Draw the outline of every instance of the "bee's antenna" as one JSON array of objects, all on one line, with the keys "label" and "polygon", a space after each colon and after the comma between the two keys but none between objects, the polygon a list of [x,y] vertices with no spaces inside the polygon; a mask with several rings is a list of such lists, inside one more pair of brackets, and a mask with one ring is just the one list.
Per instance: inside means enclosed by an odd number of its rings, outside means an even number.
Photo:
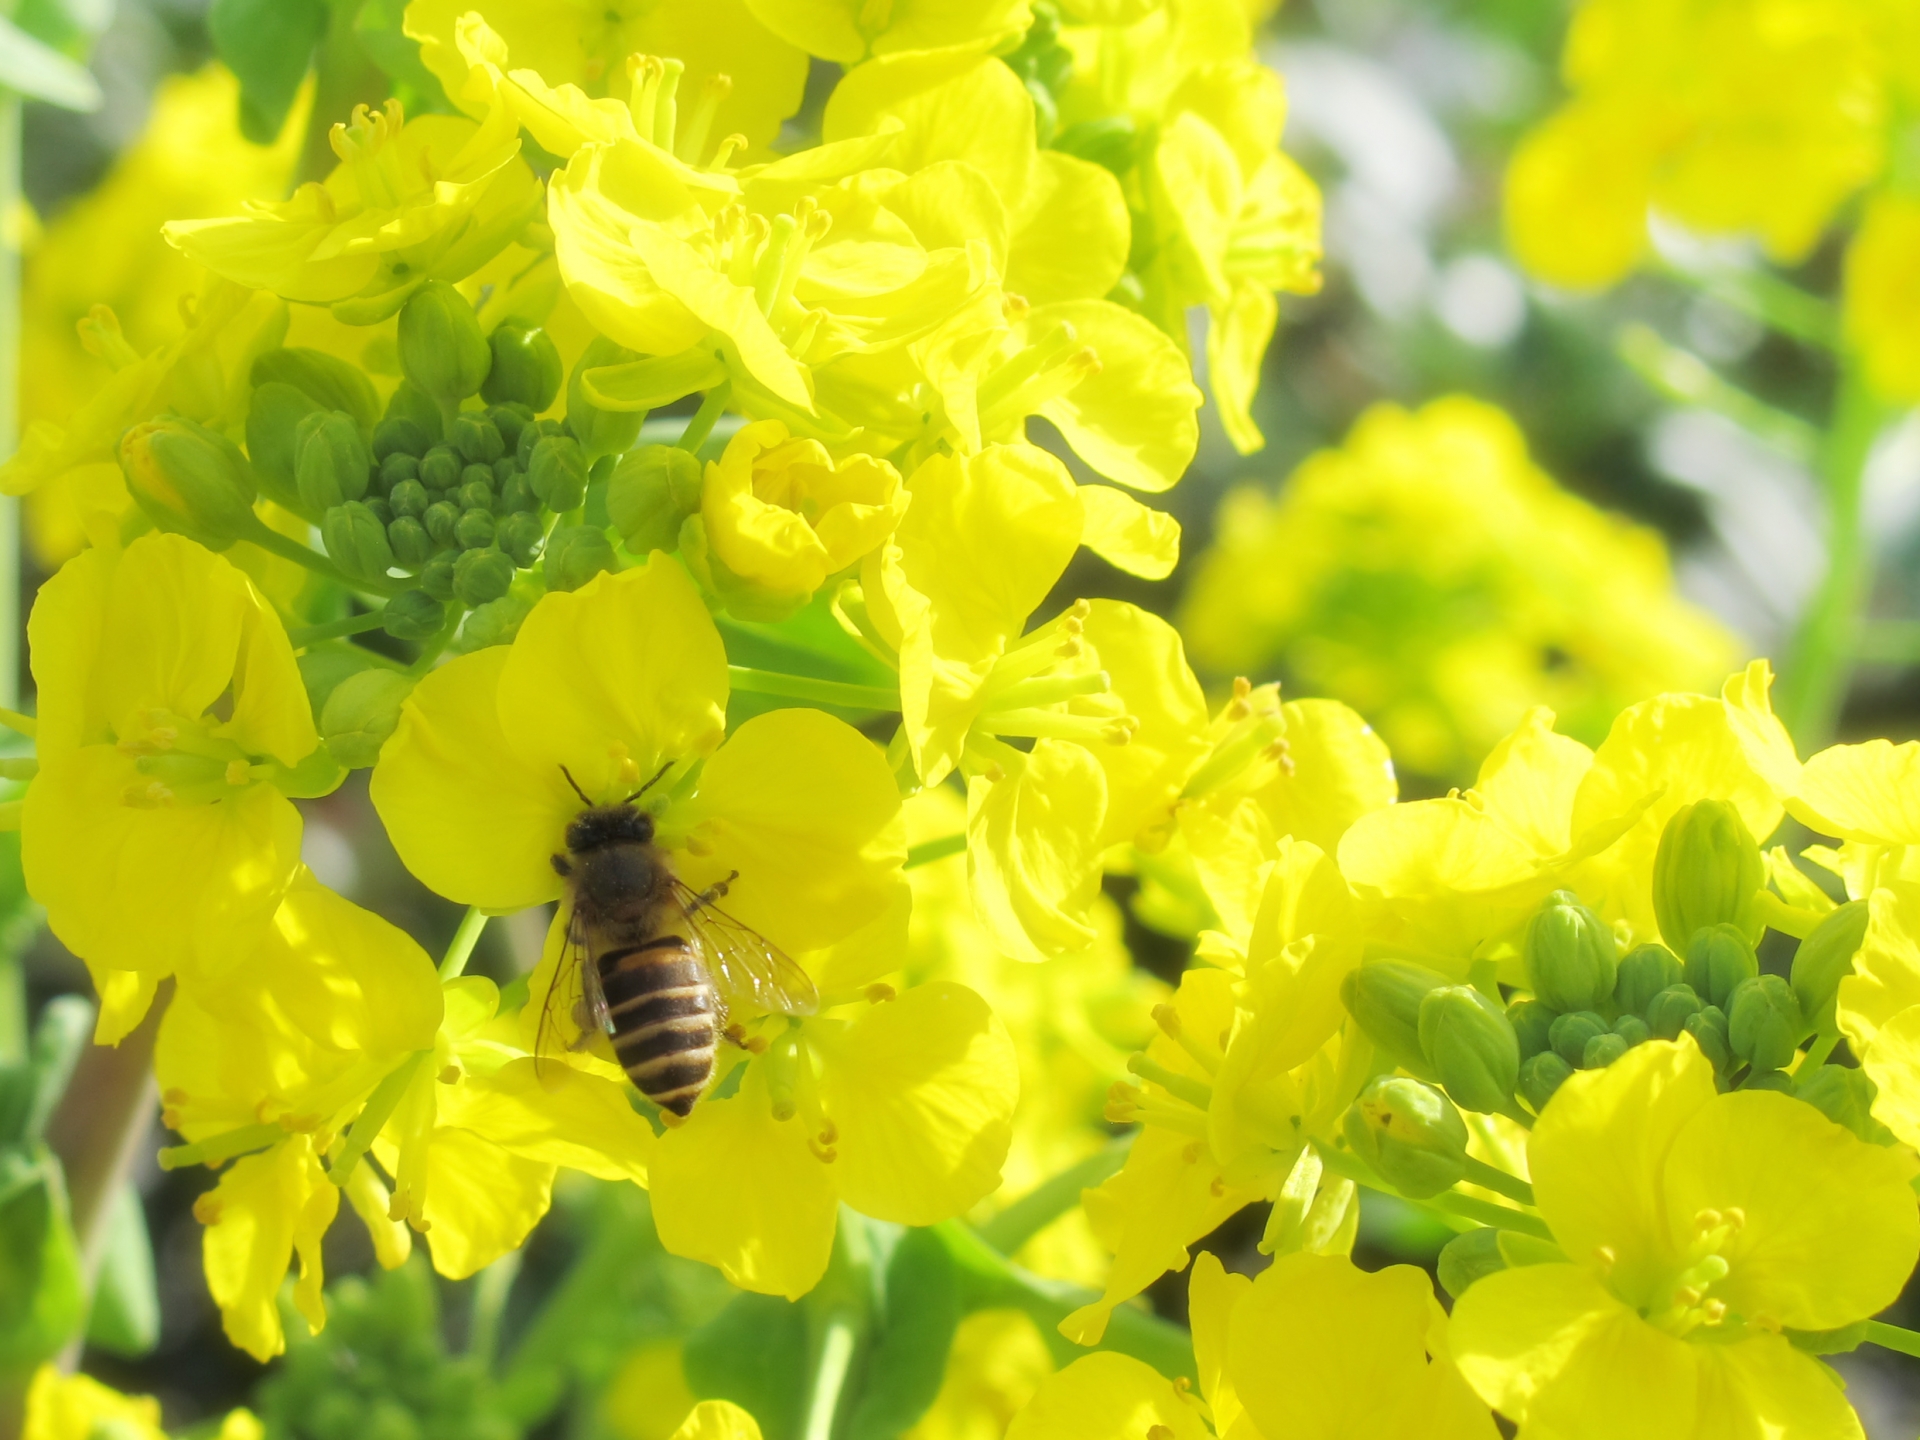
[{"label": "bee's antenna", "polygon": [[588,808],[593,808],[593,802],[582,789],[564,764],[559,767],[570,786]]},{"label": "bee's antenna", "polygon": [[662,779],[672,767],[673,762],[669,759],[652,778],[625,798],[622,804],[630,804],[637,799]]}]

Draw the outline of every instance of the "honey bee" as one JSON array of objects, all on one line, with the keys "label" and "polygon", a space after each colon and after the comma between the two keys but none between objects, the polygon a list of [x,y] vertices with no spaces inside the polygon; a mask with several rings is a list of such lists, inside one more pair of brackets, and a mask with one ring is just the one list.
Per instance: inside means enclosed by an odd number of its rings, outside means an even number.
[{"label": "honey bee", "polygon": [[[714,1074],[717,1052],[735,1010],[806,1015],[817,1009],[817,991],[804,971],[772,943],[718,908],[737,872],[703,891],[695,891],[675,874],[669,854],[654,842],[654,818],[634,803],[666,770],[617,805],[594,805],[563,767],[563,773],[587,808],[566,829],[566,852],[550,858],[569,891],[568,959],[579,967],[582,1000],[576,1010],[583,1045],[598,1033],[610,1036],[616,1058],[637,1090],[665,1111],[684,1119]],[[546,1002],[549,1010],[561,978],[557,971]]]}]

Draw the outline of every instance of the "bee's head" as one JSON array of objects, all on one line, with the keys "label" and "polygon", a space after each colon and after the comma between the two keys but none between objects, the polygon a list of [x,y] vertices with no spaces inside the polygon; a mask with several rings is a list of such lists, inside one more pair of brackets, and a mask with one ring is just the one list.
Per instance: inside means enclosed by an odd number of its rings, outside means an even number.
[{"label": "bee's head", "polygon": [[651,815],[628,804],[593,807],[580,814],[566,829],[566,842],[569,852],[579,854],[623,843],[650,843],[654,835],[654,821]]}]

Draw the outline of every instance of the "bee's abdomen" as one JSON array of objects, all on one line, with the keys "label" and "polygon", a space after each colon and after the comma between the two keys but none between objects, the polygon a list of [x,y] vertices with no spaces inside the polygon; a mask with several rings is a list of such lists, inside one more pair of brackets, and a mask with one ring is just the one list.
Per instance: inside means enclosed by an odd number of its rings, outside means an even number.
[{"label": "bee's abdomen", "polygon": [[709,977],[678,936],[660,936],[641,945],[612,950],[595,958],[612,1024],[612,1044],[617,1058],[636,1088],[654,1103],[684,1118],[712,1076],[719,1034],[716,997]]}]

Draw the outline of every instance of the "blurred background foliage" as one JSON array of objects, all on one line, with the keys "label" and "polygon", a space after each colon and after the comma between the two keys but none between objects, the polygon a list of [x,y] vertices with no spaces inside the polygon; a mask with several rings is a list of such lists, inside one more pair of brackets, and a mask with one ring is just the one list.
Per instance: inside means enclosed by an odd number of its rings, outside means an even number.
[{"label": "blurred background foliage", "polygon": [[[1162,502],[1185,527],[1184,564],[1166,583],[1131,580],[1083,551],[1059,593],[1129,599],[1177,619],[1201,676],[1222,693],[1237,674],[1347,701],[1391,744],[1406,798],[1470,784],[1480,755],[1536,704],[1593,744],[1618,708],[1663,689],[1709,688],[1748,655],[1780,654],[1825,570],[1813,442],[1837,382],[1831,354],[1768,329],[1732,298],[1654,267],[1597,296],[1556,291],[1522,275],[1501,234],[1502,173],[1518,138],[1563,98],[1557,72],[1568,6],[1531,0],[1292,0],[1266,21],[1261,51],[1288,83],[1287,145],[1325,194],[1326,283],[1313,297],[1288,297],[1254,412],[1267,448],[1241,457],[1206,410],[1199,462]],[[192,1205],[207,1171],[163,1172],[142,1158],[136,1212],[116,1231],[133,1277],[111,1307],[97,1306],[84,1368],[125,1391],[157,1395],[172,1433],[214,1433],[229,1406],[252,1403],[272,1434],[327,1440],[549,1434],[665,1440],[698,1391],[764,1399],[804,1364],[806,1341],[757,1297],[735,1299],[713,1272],[660,1251],[641,1192],[573,1178],[525,1252],[466,1283],[437,1282],[418,1261],[383,1275],[359,1229],[335,1226],[328,1240],[336,1320],[266,1372],[224,1341],[202,1278]],[[108,372],[90,307],[105,302],[141,351],[170,334],[188,265],[159,239],[160,220],[220,213],[325,171],[327,123],[393,90],[416,112],[445,104],[398,29],[402,0],[118,0],[90,52],[104,102],[90,114],[31,104],[25,112],[26,270],[22,421],[66,415]],[[1114,876],[1101,939],[1085,956],[1024,972],[977,942],[957,856],[917,870],[913,968],[974,984],[1009,1022],[1030,1074],[1005,1195],[1016,1198],[1066,1168],[1077,1190],[1117,1164],[1099,1106],[1192,944]],[[1866,474],[1865,509],[1879,577],[1840,736],[1915,734],[1920,688],[1920,430],[1910,420],[1885,435]],[[916,1379],[940,1397],[912,1433],[928,1440],[992,1436],[1064,1352],[1043,1307],[981,1309],[959,1322],[944,1374]],[[307,812],[307,860],[324,882],[437,947],[459,916],[405,875],[372,815],[361,776]],[[0,1017],[0,1049],[57,1071],[74,1027],[55,997],[86,993],[85,973],[43,932],[27,952],[27,1011]],[[84,486],[122,483],[103,466],[29,501],[26,593],[83,543]],[[1027,1235],[1013,1205],[1002,1229],[1030,1270],[1061,1285],[1096,1279],[1103,1260],[1080,1210]],[[1360,1257],[1430,1259],[1444,1235],[1385,1203],[1364,1212]],[[532,913],[489,928],[474,968],[508,985],[535,960],[546,919]],[[1913,1433],[1911,1401],[1856,1358],[1853,1392],[1874,1433]],[[1245,1269],[1265,1218],[1255,1209],[1206,1243]],[[1838,285],[1838,241],[1817,247],[1791,279],[1829,297]],[[1740,423],[1699,362],[1773,409]],[[917,802],[916,840],[952,831],[938,794]],[[1185,1279],[1169,1276],[1149,1296],[1168,1318],[1184,1319]],[[281,30],[277,49],[246,50],[263,17]],[[30,920],[23,894],[7,894],[8,913]]]}]

